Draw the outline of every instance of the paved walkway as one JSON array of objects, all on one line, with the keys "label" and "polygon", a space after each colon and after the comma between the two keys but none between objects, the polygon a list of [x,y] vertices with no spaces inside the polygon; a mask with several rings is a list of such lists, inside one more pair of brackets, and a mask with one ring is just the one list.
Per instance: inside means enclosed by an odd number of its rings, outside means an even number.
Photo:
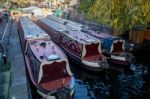
[{"label": "paved walkway", "polygon": [[12,25],[10,33],[9,43],[10,41],[8,48],[8,53],[9,57],[8,55],[10,62],[11,60],[11,69],[12,85],[12,99],[28,99],[28,93],[27,82],[26,77],[25,66],[22,52],[19,39],[17,25],[14,21],[14,23]]}]

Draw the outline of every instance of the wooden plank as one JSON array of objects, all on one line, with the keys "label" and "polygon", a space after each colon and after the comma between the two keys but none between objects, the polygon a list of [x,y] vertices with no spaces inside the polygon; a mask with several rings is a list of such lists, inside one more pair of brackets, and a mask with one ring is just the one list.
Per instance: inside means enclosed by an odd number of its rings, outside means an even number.
[{"label": "wooden plank", "polygon": [[136,42],[139,43],[140,43],[140,37],[142,33],[143,32],[138,31],[140,32],[137,32]]},{"label": "wooden plank", "polygon": [[137,39],[136,41],[137,36],[137,32],[133,31],[132,37],[132,41],[137,43]]},{"label": "wooden plank", "polygon": [[150,40],[150,30],[145,30],[147,31],[130,31],[129,35],[129,39],[134,42],[137,43],[141,43],[145,40],[143,39]]},{"label": "wooden plank", "polygon": [[132,40],[132,34],[133,34],[131,30],[129,33],[129,40],[133,41]]},{"label": "wooden plank", "polygon": [[150,30],[146,30],[144,34],[144,39],[149,40],[150,40]]},{"label": "wooden plank", "polygon": [[140,37],[140,42],[142,43],[144,40],[144,36],[145,32],[144,30]]}]

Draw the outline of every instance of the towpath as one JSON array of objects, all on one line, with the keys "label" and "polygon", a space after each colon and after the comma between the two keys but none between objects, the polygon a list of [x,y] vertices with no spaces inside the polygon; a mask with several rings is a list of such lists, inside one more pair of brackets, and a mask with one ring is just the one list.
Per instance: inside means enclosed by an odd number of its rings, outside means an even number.
[{"label": "towpath", "polygon": [[9,59],[11,62],[11,75],[12,83],[11,87],[12,91],[12,99],[29,99],[28,89],[28,85],[27,80],[26,73],[24,60],[21,48],[20,41],[18,33],[17,23],[15,22],[13,22],[11,26],[11,29],[9,37],[8,55]]}]

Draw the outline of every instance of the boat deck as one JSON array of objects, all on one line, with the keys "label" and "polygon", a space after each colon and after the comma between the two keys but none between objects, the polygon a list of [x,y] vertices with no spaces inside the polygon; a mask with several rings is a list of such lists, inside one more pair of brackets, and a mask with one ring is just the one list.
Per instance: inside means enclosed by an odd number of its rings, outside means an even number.
[{"label": "boat deck", "polygon": [[72,27],[66,26],[55,21],[51,20],[47,18],[42,19],[40,20],[45,23],[57,31],[61,32],[62,33],[75,40],[79,42],[84,44],[95,43],[99,42],[97,39],[85,33],[78,31]]},{"label": "boat deck", "polygon": [[106,33],[98,32],[96,32],[92,30],[88,30],[88,33],[91,35],[96,37],[100,39],[103,39],[111,37],[112,36]]},{"label": "boat deck", "polygon": [[[66,26],[68,26],[75,27],[73,28],[79,31],[81,31],[82,27],[82,26],[86,26],[79,23],[68,20],[58,17],[52,16],[48,16],[48,18],[56,21],[62,24],[64,24],[66,21]],[[93,36],[100,38],[98,39],[102,39],[106,38],[111,37],[111,35],[106,33],[95,31],[94,31],[90,29],[88,30],[88,34],[89,34]]]},{"label": "boat deck", "polygon": [[68,20],[63,18],[57,17],[50,15],[49,14],[48,18],[56,21],[62,24],[66,23],[66,25],[70,25],[74,27],[75,29],[80,30],[81,30],[82,25],[83,26],[85,26],[79,23]]},{"label": "boat deck", "polygon": [[26,39],[33,38],[38,38],[49,37],[49,35],[43,30],[39,27],[33,22],[30,20],[28,19],[30,18],[25,17],[21,17],[20,20],[24,33],[24,35]]},{"label": "boat deck", "polygon": [[35,40],[37,41],[32,41],[30,42],[30,46],[32,50],[32,51],[37,58],[40,62],[46,62],[52,60],[61,59],[65,59],[65,57],[61,50],[60,50],[56,44],[55,44],[50,40]]}]

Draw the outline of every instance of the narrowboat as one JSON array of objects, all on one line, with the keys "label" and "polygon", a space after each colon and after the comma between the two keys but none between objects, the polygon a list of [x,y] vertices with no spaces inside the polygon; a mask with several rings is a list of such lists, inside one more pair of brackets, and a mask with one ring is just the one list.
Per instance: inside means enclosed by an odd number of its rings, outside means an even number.
[{"label": "narrowboat", "polygon": [[130,66],[130,55],[128,53],[124,51],[125,47],[124,49],[125,42],[126,41],[121,39],[115,38],[117,39],[113,38],[105,38],[107,39],[103,39],[103,49],[104,47],[103,54],[106,55],[108,58],[108,62],[112,64],[118,66],[116,65],[123,66]]},{"label": "narrowboat", "polygon": [[75,60],[75,62],[80,64],[87,69],[93,71],[100,71],[104,69],[102,68],[107,68],[109,67],[107,61],[106,57],[101,53],[101,45],[100,41],[93,37],[85,33],[80,33],[82,32],[78,31],[72,27],[61,24],[55,21],[48,18],[40,18],[42,19],[38,19],[36,23],[48,33],[51,37],[66,53],[71,59]]},{"label": "narrowboat", "polygon": [[94,37],[95,37],[102,42],[102,49],[103,49],[102,53],[106,56],[107,56],[108,62],[115,65],[127,65],[129,66],[133,59],[133,55],[130,53],[125,52],[125,40],[122,39],[116,36],[112,36],[109,34],[105,33],[101,33],[94,31],[87,26],[68,20],[53,16],[48,16],[49,19],[56,21],[62,24],[66,24],[64,25],[69,26],[75,28],[76,30],[84,32]]},{"label": "narrowboat", "polygon": [[20,39],[22,47],[24,53],[24,57],[26,65],[27,73],[34,88],[39,96],[43,99],[58,99],[58,97],[62,96],[66,98],[64,99],[72,99],[74,92],[74,78],[70,70],[69,63],[67,57],[64,53],[50,38],[50,36],[34,23],[27,17],[20,17],[18,24],[18,27]]}]

